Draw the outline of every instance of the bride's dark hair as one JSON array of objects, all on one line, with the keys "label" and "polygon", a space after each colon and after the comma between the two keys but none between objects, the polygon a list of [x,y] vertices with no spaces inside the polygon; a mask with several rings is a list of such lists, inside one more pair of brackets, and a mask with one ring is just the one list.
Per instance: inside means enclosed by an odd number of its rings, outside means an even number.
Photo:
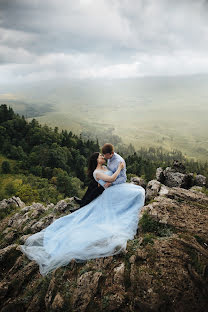
[{"label": "bride's dark hair", "polygon": [[88,164],[88,176],[91,178],[93,178],[93,173],[97,166],[97,159],[100,153],[98,152],[96,152],[92,154],[89,159]]}]

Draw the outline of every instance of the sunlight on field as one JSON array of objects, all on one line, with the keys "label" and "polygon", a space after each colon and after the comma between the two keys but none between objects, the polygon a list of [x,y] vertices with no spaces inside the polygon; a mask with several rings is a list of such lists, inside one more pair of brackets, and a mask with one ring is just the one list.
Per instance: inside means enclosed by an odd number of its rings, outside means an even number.
[{"label": "sunlight on field", "polygon": [[132,143],[136,148],[153,146],[156,147],[162,146],[166,149],[180,149],[186,156],[204,160],[208,160],[208,94],[207,90],[208,76],[167,77],[159,77],[139,79],[129,79],[105,81],[91,81],[61,82],[54,88],[50,85],[50,91],[44,98],[44,86],[38,90],[44,100],[53,103],[53,112],[44,113],[41,117],[35,117],[43,124],[47,124],[52,127],[58,126],[61,129],[65,129],[70,130],[77,134],[87,131],[91,133],[93,138],[99,137],[101,132],[109,131],[113,134],[121,137],[124,143],[128,144]]}]

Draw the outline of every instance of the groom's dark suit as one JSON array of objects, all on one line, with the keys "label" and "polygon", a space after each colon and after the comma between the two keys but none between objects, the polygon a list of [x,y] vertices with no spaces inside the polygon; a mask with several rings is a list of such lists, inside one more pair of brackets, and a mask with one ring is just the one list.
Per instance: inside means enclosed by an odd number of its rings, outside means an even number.
[{"label": "groom's dark suit", "polygon": [[99,196],[104,190],[105,189],[101,186],[102,185],[98,186],[98,182],[93,179],[92,179],[89,185],[87,190],[82,199],[79,203],[80,205],[80,207],[82,207],[86,205]]}]

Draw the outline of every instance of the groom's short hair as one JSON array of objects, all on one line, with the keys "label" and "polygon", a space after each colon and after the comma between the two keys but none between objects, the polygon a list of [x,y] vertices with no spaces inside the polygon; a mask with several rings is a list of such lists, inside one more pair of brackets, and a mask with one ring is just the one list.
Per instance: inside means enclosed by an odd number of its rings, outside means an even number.
[{"label": "groom's short hair", "polygon": [[114,151],[114,146],[112,144],[108,143],[107,143],[105,144],[104,144],[102,148],[102,152],[104,155],[110,153],[111,155]]}]

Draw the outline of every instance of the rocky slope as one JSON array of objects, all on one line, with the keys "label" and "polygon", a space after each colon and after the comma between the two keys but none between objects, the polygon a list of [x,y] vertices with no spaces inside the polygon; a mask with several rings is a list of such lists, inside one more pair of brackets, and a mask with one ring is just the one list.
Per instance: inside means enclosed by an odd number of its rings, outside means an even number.
[{"label": "rocky slope", "polygon": [[[1,241],[0,262],[1,266],[0,299],[0,311],[4,312],[35,311],[39,312],[50,311],[90,312],[101,311],[128,311],[137,312],[170,311],[185,312],[189,311],[202,312],[206,311],[208,300],[208,238],[207,234],[208,224],[208,197],[201,192],[202,188],[193,187],[189,189],[167,186],[167,174],[165,183],[163,175],[163,181],[166,185],[157,180],[150,181],[146,187],[147,201],[141,212],[138,232],[134,240],[128,241],[126,252],[115,256],[92,260],[82,263],[70,262],[67,266],[59,268],[45,277],[40,276],[38,265],[34,261],[30,261],[20,250],[19,245],[23,243],[28,236],[46,227],[57,218],[66,214],[71,213],[78,208],[72,198],[47,206],[37,203],[27,206],[17,198],[1,201],[0,206],[0,211],[2,219],[0,223],[1,235]],[[159,169],[157,175],[158,180],[162,177]],[[134,179],[133,183],[140,183],[141,179]],[[166,169],[166,173],[171,171]],[[182,176],[178,174],[177,178]]]}]

